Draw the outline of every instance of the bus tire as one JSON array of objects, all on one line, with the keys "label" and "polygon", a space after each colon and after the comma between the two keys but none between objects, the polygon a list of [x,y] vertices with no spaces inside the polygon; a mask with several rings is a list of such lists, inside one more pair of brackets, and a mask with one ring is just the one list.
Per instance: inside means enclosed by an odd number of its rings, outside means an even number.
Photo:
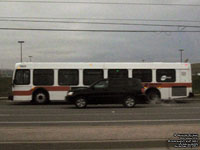
[{"label": "bus tire", "polygon": [[149,90],[151,91],[147,92],[146,97],[147,95],[147,103],[155,103],[155,104],[160,102],[161,101],[161,97],[159,91],[155,90]]},{"label": "bus tire", "polygon": [[82,97],[77,97],[74,102],[76,107],[80,109],[88,107],[87,106],[87,102],[86,98]]},{"label": "bus tire", "polygon": [[33,99],[36,104],[47,104],[49,102],[48,93],[47,93],[43,91],[36,91],[38,92],[34,93]]},{"label": "bus tire", "polygon": [[129,108],[133,108],[136,104],[136,99],[132,96],[127,96],[124,100],[123,105],[125,106],[123,107]]}]

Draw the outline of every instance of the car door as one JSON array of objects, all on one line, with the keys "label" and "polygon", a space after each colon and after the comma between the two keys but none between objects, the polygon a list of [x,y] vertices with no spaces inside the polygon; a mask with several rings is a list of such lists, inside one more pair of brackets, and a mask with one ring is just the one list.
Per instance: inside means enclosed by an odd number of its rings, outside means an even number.
[{"label": "car door", "polygon": [[109,86],[109,91],[108,95],[109,99],[109,103],[114,103],[114,104],[118,103],[122,103],[121,102],[123,98],[123,96],[125,92],[125,87],[123,79],[114,79],[116,80],[112,80],[108,83],[110,83]]},{"label": "car door", "polygon": [[105,103],[107,98],[108,98],[108,80],[102,80],[100,81],[91,87],[91,91],[92,90],[90,94],[89,93],[89,98],[91,101],[91,103],[101,104]]}]

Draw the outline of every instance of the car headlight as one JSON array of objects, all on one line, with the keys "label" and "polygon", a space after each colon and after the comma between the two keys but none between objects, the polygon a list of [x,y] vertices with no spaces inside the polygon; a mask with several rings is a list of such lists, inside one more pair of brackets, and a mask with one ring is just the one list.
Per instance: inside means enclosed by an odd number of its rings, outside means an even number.
[{"label": "car headlight", "polygon": [[68,92],[67,96],[68,95],[73,95],[74,92]]}]

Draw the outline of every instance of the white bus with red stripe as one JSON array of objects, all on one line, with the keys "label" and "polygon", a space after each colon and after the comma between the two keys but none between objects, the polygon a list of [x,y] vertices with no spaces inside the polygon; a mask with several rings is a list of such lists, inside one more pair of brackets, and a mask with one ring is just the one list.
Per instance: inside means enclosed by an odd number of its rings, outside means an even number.
[{"label": "white bus with red stripe", "polygon": [[13,76],[13,89],[12,87],[13,96],[10,98],[14,101],[29,101],[33,100],[39,103],[45,103],[50,100],[64,100],[68,90],[74,88],[87,87],[92,83],[98,80],[108,78],[139,78],[143,83],[147,97],[151,100],[159,98],[164,99],[171,99],[185,97],[189,96],[192,91],[191,67],[190,63],[123,63],[104,63],[100,62],[90,63],[33,63],[27,63],[17,63],[15,66],[15,70]]}]

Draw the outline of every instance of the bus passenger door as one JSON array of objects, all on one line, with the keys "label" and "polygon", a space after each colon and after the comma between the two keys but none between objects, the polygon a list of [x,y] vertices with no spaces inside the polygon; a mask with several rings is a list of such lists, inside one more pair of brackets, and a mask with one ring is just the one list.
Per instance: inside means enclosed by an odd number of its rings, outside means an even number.
[{"label": "bus passenger door", "polygon": [[17,69],[14,76],[14,80],[12,81],[13,83],[12,82],[13,86],[12,88],[14,99],[15,100],[31,100],[32,95],[31,88],[32,87],[31,84],[31,77],[30,79],[31,74],[29,69]]}]

